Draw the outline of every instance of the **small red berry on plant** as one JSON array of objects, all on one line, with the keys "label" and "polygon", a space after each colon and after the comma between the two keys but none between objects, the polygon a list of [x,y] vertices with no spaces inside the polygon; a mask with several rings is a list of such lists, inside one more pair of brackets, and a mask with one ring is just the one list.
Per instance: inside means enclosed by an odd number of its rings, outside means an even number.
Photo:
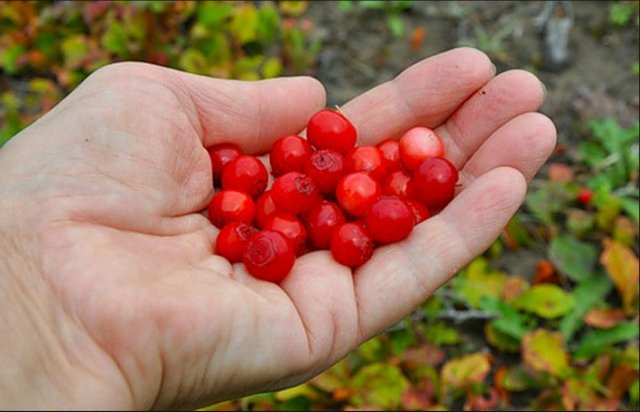
[{"label": "small red berry on plant", "polygon": [[586,188],[582,188],[578,193],[576,198],[578,202],[585,206],[587,206],[591,203],[593,195],[590,189]]}]

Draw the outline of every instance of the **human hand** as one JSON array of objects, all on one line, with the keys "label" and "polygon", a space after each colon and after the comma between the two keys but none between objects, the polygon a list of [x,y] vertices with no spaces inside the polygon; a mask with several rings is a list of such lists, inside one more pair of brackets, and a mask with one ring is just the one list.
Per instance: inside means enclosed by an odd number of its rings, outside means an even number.
[{"label": "human hand", "polygon": [[0,313],[5,327],[0,340],[0,408],[147,409],[195,407],[257,391],[274,390],[301,382],[324,370],[362,343],[399,321],[493,242],[523,201],[527,184],[552,152],[557,132],[548,118],[536,112],[543,100],[543,86],[532,74],[511,70],[496,76],[489,58],[474,49],[456,49],[419,62],[394,79],[354,99],[341,108],[359,132],[359,144],[372,144],[419,124],[436,128],[444,139],[447,156],[461,171],[462,192],[441,212],[417,226],[407,240],[376,249],[372,258],[355,272],[335,262],[328,251],[316,251],[298,258],[294,269],[280,285],[261,281],[248,275],[241,264],[233,265],[211,252],[217,231],[201,213],[212,196],[211,168],[205,147],[222,142],[235,142],[247,153],[262,154],[281,136],[298,133],[311,115],[325,106],[324,89],[310,78],[289,78],[249,83],[206,78],[139,63],[116,64],[97,71],[49,113],[10,141],[0,152]]}]

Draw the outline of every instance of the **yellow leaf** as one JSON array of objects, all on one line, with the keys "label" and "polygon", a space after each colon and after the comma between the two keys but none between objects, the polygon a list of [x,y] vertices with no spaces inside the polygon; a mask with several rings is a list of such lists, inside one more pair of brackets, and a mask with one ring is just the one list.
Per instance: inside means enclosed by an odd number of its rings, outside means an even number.
[{"label": "yellow leaf", "polygon": [[480,353],[473,354],[451,360],[444,365],[441,372],[442,376],[442,380],[444,384],[456,388],[462,388],[474,383],[478,383],[484,380],[491,367],[488,356]]},{"label": "yellow leaf", "polygon": [[630,248],[621,243],[614,240],[604,239],[604,251],[600,257],[600,261],[606,269],[608,274],[621,295],[624,309],[627,314],[631,314],[635,313],[634,303],[638,293],[638,284],[640,276],[639,272],[640,270],[638,258]]},{"label": "yellow leaf", "polygon": [[534,370],[546,372],[556,376],[562,376],[567,370],[569,366],[569,356],[564,345],[564,340],[562,334],[542,329],[538,329],[528,333],[523,337],[522,344],[522,357],[525,363],[533,368]]}]

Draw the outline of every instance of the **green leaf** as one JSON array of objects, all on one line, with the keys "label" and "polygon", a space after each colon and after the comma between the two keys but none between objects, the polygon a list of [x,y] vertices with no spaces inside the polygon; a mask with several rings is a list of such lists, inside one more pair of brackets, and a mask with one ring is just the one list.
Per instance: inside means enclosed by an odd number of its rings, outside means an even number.
[{"label": "green leaf", "polygon": [[551,241],[548,252],[549,258],[558,270],[575,281],[580,281],[585,279],[592,274],[597,260],[597,251],[595,247],[589,243],[583,242],[568,234],[560,234]]},{"label": "green leaf", "polygon": [[383,0],[361,0],[359,3],[361,7],[368,9],[383,9],[385,6],[385,1]]},{"label": "green leaf", "polygon": [[223,28],[225,23],[233,15],[234,8],[232,3],[207,1],[205,2],[198,2],[198,7],[196,17],[198,22],[211,29],[219,29]]},{"label": "green leaf", "polygon": [[396,14],[392,14],[387,17],[387,23],[390,30],[392,34],[395,38],[400,38],[404,35],[405,29],[405,25],[403,20],[401,16]]},{"label": "green leaf", "polygon": [[585,314],[596,305],[604,301],[606,297],[613,288],[613,284],[605,274],[599,273],[591,276],[578,284],[571,294],[575,303],[574,309],[563,318],[560,324],[559,329],[567,342],[571,341],[576,331],[582,327]]},{"label": "green leaf", "polygon": [[369,340],[360,345],[357,351],[360,356],[367,362],[373,362],[382,360],[385,356],[384,349],[381,339],[376,337]]},{"label": "green leaf", "polygon": [[108,20],[107,29],[101,39],[102,46],[108,51],[119,57],[124,57],[128,55],[128,39],[127,34],[123,25],[115,19]]},{"label": "green leaf", "polygon": [[387,410],[397,410],[401,402],[402,395],[411,384],[403,374],[400,368],[389,364],[381,363],[375,363],[364,366],[353,378],[351,388],[354,390],[350,400],[356,406],[362,405],[373,406]]},{"label": "green leaf", "polygon": [[76,68],[80,66],[83,60],[90,51],[90,48],[84,35],[79,34],[64,38],[61,44],[61,47],[64,59],[64,66],[68,68]]},{"label": "green leaf", "polygon": [[488,356],[482,353],[476,353],[453,359],[447,362],[443,367],[441,371],[441,380],[443,384],[457,389],[467,387],[473,384],[479,383],[483,381],[491,369],[491,365]]},{"label": "green leaf", "polygon": [[542,329],[538,329],[523,336],[522,349],[522,357],[525,363],[535,370],[549,373],[555,376],[563,376],[567,371],[569,367],[569,356],[565,348],[563,338],[560,333]]},{"label": "green leaf", "polygon": [[495,325],[495,321],[485,324],[485,337],[488,343],[500,350],[500,351],[514,353],[518,353],[520,348],[520,341],[500,331]]},{"label": "green leaf", "polygon": [[553,284],[540,284],[534,286],[526,291],[515,300],[514,304],[521,309],[547,319],[551,319],[559,317],[569,312],[574,307],[575,302],[572,296],[568,294],[561,288]]},{"label": "green leaf", "polygon": [[23,54],[27,52],[26,47],[21,45],[15,45],[4,50],[0,50],[0,67],[9,75],[16,74],[19,68],[17,66],[17,61]]},{"label": "green leaf", "polygon": [[340,9],[346,12],[350,12],[354,8],[354,4],[353,0],[339,0],[339,5]]},{"label": "green leaf", "polygon": [[628,341],[638,337],[639,333],[638,325],[633,323],[621,323],[609,329],[604,329],[590,330],[581,340],[572,354],[576,357],[588,357],[609,351],[611,345],[622,342]]},{"label": "green leaf", "polygon": [[259,18],[256,8],[251,4],[245,4],[245,5],[238,7],[234,10],[233,18],[229,27],[230,31],[240,44],[244,44],[257,39]]},{"label": "green leaf", "polygon": [[280,17],[276,8],[270,3],[264,3],[260,8],[258,12],[259,17],[258,20],[258,36],[261,42],[266,45],[270,44],[275,40],[280,23]]},{"label": "green leaf", "polygon": [[629,392],[629,397],[632,409],[633,410],[638,410],[640,405],[640,400],[639,402],[640,394],[640,380],[636,379],[631,385],[628,392]]},{"label": "green leaf", "polygon": [[539,189],[528,194],[525,200],[526,205],[533,215],[543,223],[554,226],[554,216],[565,210],[567,205],[571,199],[569,193],[564,185],[556,182],[548,182]]},{"label": "green leaf", "polygon": [[486,296],[482,296],[480,303],[480,308],[499,317],[490,323],[497,331],[509,337],[519,343],[524,335],[532,329],[526,325],[526,319],[511,305],[497,298]]},{"label": "green leaf", "polygon": [[635,221],[637,225],[640,221],[640,202],[636,199],[626,197],[619,200],[623,210]]},{"label": "green leaf", "polygon": [[433,322],[426,325],[424,336],[426,340],[427,340],[435,345],[452,345],[456,344],[460,342],[460,336],[459,332],[455,329],[447,326],[443,323],[439,322]]},{"label": "green leaf", "polygon": [[488,262],[485,258],[479,257],[470,263],[464,271],[454,278],[452,283],[455,291],[466,298],[470,305],[474,307],[479,307],[482,296],[488,296],[497,297],[501,295],[508,277],[505,273],[499,271],[491,270]]},{"label": "green leaf", "polygon": [[263,78],[273,78],[278,76],[282,73],[283,67],[281,61],[276,57],[271,57],[263,64],[262,69]]},{"label": "green leaf", "polygon": [[632,2],[616,2],[611,4],[609,10],[609,22],[614,25],[619,26],[624,26],[628,24],[633,16],[634,12],[634,8]]}]

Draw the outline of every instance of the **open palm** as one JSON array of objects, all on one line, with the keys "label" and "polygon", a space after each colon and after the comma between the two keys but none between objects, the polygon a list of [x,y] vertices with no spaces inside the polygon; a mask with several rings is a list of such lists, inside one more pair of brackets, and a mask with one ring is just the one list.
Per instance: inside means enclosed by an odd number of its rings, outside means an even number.
[{"label": "open palm", "polygon": [[[217,231],[200,212],[213,195],[210,162],[205,148],[219,142],[236,142],[246,153],[263,154],[277,138],[302,131],[309,117],[325,105],[324,89],[310,78],[287,78],[251,83],[204,78],[145,64],[128,63],[110,66],[95,73],[58,106],[0,150],[3,178],[0,189],[0,213],[5,240],[13,245],[19,269],[2,275],[20,299],[38,303],[15,313],[14,323],[33,325],[4,339],[18,348],[25,339],[40,341],[47,356],[36,357],[47,373],[29,401],[39,406],[120,409],[193,407],[257,391],[275,389],[301,382],[324,370],[366,340],[399,321],[494,240],[522,202],[527,183],[548,157],[555,143],[555,128],[549,119],[536,112],[543,100],[543,87],[534,76],[522,71],[510,71],[497,76],[487,56],[473,49],[456,49],[419,62],[394,79],[348,102],[341,109],[359,130],[359,144],[374,144],[416,125],[434,126],[444,139],[447,155],[461,172],[462,189],[446,210],[417,226],[407,240],[377,249],[370,261],[354,272],[334,261],[326,250],[301,256],[289,276],[279,285],[251,278],[240,264],[233,265],[211,252]],[[36,367],[31,356],[26,358],[23,367]]]}]

